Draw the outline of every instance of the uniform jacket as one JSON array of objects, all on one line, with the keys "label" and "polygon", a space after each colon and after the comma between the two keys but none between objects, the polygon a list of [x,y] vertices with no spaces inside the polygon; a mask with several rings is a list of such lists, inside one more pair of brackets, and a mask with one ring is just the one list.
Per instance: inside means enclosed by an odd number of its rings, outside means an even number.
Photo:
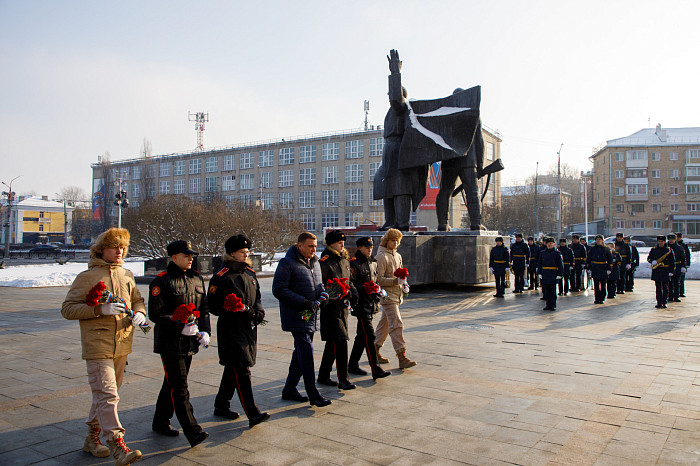
[{"label": "uniform jacket", "polygon": [[535,271],[537,267],[539,255],[540,250],[538,244],[533,242],[532,246],[528,244],[528,247],[530,251],[530,257],[529,268],[533,271]]},{"label": "uniform jacket", "polygon": [[394,276],[394,271],[399,268],[403,268],[402,257],[395,248],[393,251],[380,245],[378,251],[375,257],[377,261],[377,284],[387,292],[386,302],[400,304],[403,302],[403,293],[398,283],[398,278]]},{"label": "uniform jacket", "polygon": [[517,240],[511,244],[511,252],[510,256],[513,270],[519,270],[521,271],[527,268],[530,258],[530,249],[527,244],[523,241],[518,242]]},{"label": "uniform jacket", "polygon": [[100,281],[104,282],[107,289],[123,299],[128,307],[136,312],[146,313],[144,302],[136,285],[131,271],[122,267],[123,262],[115,263],[109,263],[100,258],[91,258],[88,264],[88,270],[81,272],[75,279],[63,303],[61,311],[64,318],[71,320],[79,320],[81,333],[82,353],[82,358],[87,360],[94,359],[110,359],[125,356],[131,353],[134,328],[130,319],[126,314],[105,316],[100,314],[99,306],[91,307],[86,304],[86,297],[89,291]]},{"label": "uniform jacket", "polygon": [[675,264],[673,272],[676,274],[681,274],[681,268],[685,267],[686,260],[684,251],[682,246],[677,243],[672,244],[674,245],[669,245],[673,251],[675,259]]},{"label": "uniform jacket", "polygon": [[211,334],[210,322],[203,279],[199,273],[192,269],[184,271],[173,262],[170,262],[165,271],[159,274],[151,283],[149,287],[149,293],[148,312],[150,320],[154,322],[154,353],[184,356],[196,354],[199,348],[198,336],[186,336],[181,334],[185,324],[172,320],[172,314],[180,304],[195,304],[195,310],[199,312],[197,323],[199,330]]},{"label": "uniform jacket", "polygon": [[541,280],[541,284],[546,285],[557,284],[557,276],[563,276],[564,272],[564,267],[561,254],[559,252],[556,248],[548,249],[548,248],[540,252],[538,264],[538,274],[542,276]]},{"label": "uniform jacket", "polygon": [[609,281],[616,281],[620,279],[620,271],[622,267],[622,259],[619,253],[615,250],[611,251],[612,257],[612,261],[611,272],[606,279]]},{"label": "uniform jacket", "polygon": [[353,315],[360,317],[370,318],[379,311],[380,298],[377,294],[367,295],[364,290],[364,284],[371,281],[377,282],[377,260],[373,257],[367,257],[358,250],[355,255],[350,261],[352,276],[352,281],[358,293],[358,301],[357,305],[353,307]]},{"label": "uniform jacket", "polygon": [[[673,273],[675,266],[675,257],[673,252],[667,245],[662,248],[657,245],[657,246],[651,249],[647,258],[647,262],[651,263],[654,261],[663,262],[656,269],[652,268],[651,280],[658,281],[664,282],[669,281],[669,274]],[[661,261],[660,258],[666,254],[666,257]]]},{"label": "uniform jacket", "polygon": [[351,280],[351,270],[350,263],[347,258],[347,252],[339,253],[331,248],[326,248],[321,255],[320,264],[323,280],[325,285],[329,279],[338,278],[347,278],[350,286],[350,295],[341,300],[331,300],[320,310],[320,330],[322,340],[329,341],[348,340],[348,324],[347,320],[348,312],[346,302],[347,300],[353,306],[357,305],[358,293],[354,285]]},{"label": "uniform jacket", "polygon": [[611,270],[613,259],[609,248],[601,245],[595,245],[590,248],[587,258],[587,267],[591,272],[592,278],[600,280],[607,280],[607,271]]},{"label": "uniform jacket", "polygon": [[639,253],[637,247],[631,244],[630,243],[631,259],[630,263],[631,265],[631,269],[629,270],[633,271],[640,266],[640,258]]},{"label": "uniform jacket", "polygon": [[[255,365],[257,346],[257,327],[265,317],[265,312],[261,303],[261,296],[260,287],[255,272],[244,262],[236,261],[226,254],[221,269],[213,275],[210,281],[207,295],[211,313],[219,317],[217,323],[217,334],[219,361],[222,366],[231,365],[239,367],[251,367]],[[237,312],[231,312],[224,309],[225,298],[232,293],[236,296],[249,307],[249,311]]]},{"label": "uniform jacket", "polygon": [[494,275],[505,275],[505,269],[509,267],[510,262],[510,258],[508,249],[504,245],[492,247],[490,252],[489,267],[494,269]]},{"label": "uniform jacket", "polygon": [[560,247],[559,245],[558,250],[562,256],[564,271],[565,274],[569,274],[574,264],[574,255],[572,250],[568,246]]},{"label": "uniform jacket", "polygon": [[691,256],[689,247],[686,243],[681,240],[677,240],[677,244],[679,244],[683,247],[685,255],[685,267],[689,267],[691,264]]},{"label": "uniform jacket", "polygon": [[585,266],[587,255],[587,250],[585,246],[580,242],[577,244],[571,243],[570,248],[574,256],[574,268],[581,270],[580,269]]},{"label": "uniform jacket", "polygon": [[619,241],[615,240],[615,250],[620,254],[622,262],[622,269],[625,269],[627,265],[631,263],[631,250],[629,245],[623,241]]},{"label": "uniform jacket", "polygon": [[279,301],[282,331],[290,331],[311,332],[318,330],[317,315],[313,316],[305,323],[298,312],[305,310],[304,300],[314,301],[318,299],[320,295],[324,290],[321,271],[318,259],[315,255],[308,261],[302,257],[296,245],[289,248],[284,258],[280,260],[273,279],[272,290],[273,294]]}]

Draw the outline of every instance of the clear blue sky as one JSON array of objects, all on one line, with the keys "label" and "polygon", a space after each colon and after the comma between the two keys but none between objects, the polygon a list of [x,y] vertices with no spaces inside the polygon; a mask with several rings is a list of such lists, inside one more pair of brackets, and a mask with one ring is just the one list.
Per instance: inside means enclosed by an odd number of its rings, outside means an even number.
[{"label": "clear blue sky", "polygon": [[0,0],[0,181],[23,175],[15,184],[16,191],[51,195],[65,185],[79,185],[89,192],[92,163],[108,150],[113,161],[137,156],[144,137],[151,141],[154,155],[194,149],[197,137],[187,111],[208,111],[210,118],[204,136],[205,147],[361,127],[364,99],[370,100],[370,122],[381,125],[387,106],[387,52],[396,47],[403,61],[403,80],[411,98],[435,98],[450,94],[455,87],[482,86],[482,118],[486,126],[501,131],[505,183],[514,183],[533,173],[536,160],[544,170],[555,163],[558,146],[563,142],[562,161],[580,169],[588,169],[587,158],[594,146],[660,122],[664,127],[700,126],[698,80],[700,48],[700,2],[691,1],[658,2],[645,0],[569,2],[555,1],[359,1],[351,2],[329,1],[68,1]]}]

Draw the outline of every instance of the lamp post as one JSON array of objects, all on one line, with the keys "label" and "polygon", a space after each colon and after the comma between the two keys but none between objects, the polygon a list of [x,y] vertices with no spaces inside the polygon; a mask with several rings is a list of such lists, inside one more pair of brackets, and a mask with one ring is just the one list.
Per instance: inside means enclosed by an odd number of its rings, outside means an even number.
[{"label": "lamp post", "polygon": [[15,197],[15,194],[12,190],[12,183],[16,180],[22,176],[21,174],[10,181],[9,185],[3,181],[2,184],[8,187],[8,191],[3,191],[1,195],[7,196],[7,202],[8,206],[7,215],[7,220],[5,224],[5,245],[3,257],[9,257],[10,239],[11,227],[11,223],[12,203]]},{"label": "lamp post", "polygon": [[563,147],[563,143],[562,143],[558,152],[557,151],[558,161],[557,175],[558,189],[558,225],[557,227],[558,229],[557,233],[561,239],[563,235],[562,228],[562,208],[561,185],[561,159],[560,155],[562,147]]},{"label": "lamp post", "polygon": [[120,179],[118,182],[118,192],[115,196],[116,200],[115,199],[114,204],[118,206],[118,227],[121,228],[122,220],[122,208],[128,208],[128,203],[127,192],[124,190],[122,190],[122,182]]},{"label": "lamp post", "polygon": [[587,188],[588,180],[591,178],[592,174],[590,171],[585,172],[581,171],[581,177],[584,184],[584,212],[585,230],[586,242],[588,242],[589,230],[588,218],[587,193]]}]

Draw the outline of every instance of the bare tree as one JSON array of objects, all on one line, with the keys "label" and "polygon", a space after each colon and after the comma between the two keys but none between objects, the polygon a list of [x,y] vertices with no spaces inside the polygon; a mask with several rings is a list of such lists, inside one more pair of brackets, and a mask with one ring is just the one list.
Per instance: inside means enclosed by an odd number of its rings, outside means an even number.
[{"label": "bare tree", "polygon": [[78,186],[68,186],[61,188],[58,193],[60,201],[65,201],[68,205],[72,206],[76,206],[80,202],[87,202],[89,199],[84,190],[84,189]]}]

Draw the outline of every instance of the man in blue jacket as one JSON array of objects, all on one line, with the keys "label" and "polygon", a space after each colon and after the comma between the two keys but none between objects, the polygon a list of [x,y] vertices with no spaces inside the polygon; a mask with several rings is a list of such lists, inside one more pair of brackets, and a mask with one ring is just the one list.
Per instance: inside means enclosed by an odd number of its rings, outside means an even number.
[{"label": "man in blue jacket", "polygon": [[[273,294],[279,301],[282,330],[291,332],[294,339],[294,349],[290,363],[288,376],[282,394],[282,399],[301,402],[308,401],[314,406],[326,406],[332,403],[320,394],[315,384],[313,341],[314,332],[318,329],[317,319],[321,304],[327,302],[327,295],[324,290],[321,269],[315,254],[317,246],[316,236],[309,232],[303,232],[298,237],[297,244],[289,248],[285,256],[279,263],[274,276],[272,287]],[[307,396],[301,396],[296,387],[302,375]]]},{"label": "man in blue jacket", "polygon": [[540,252],[538,260],[538,272],[546,305],[542,310],[556,310],[557,293],[556,295],[556,285],[563,276],[564,272],[564,267],[562,257],[559,251],[555,247],[555,243],[554,238],[548,237],[544,240],[546,248]]}]

